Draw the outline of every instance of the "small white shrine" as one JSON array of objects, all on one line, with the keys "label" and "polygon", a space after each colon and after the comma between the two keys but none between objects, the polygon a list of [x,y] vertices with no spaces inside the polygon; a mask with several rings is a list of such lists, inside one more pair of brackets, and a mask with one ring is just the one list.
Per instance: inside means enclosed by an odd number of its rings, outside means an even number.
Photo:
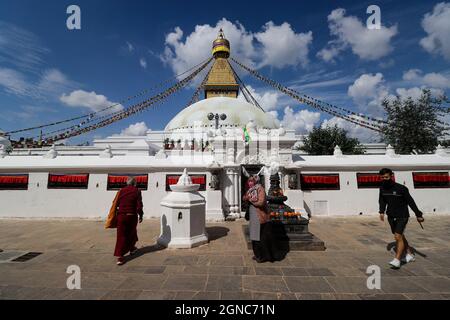
[{"label": "small white shrine", "polygon": [[177,184],[170,186],[171,191],[161,202],[161,233],[157,243],[165,247],[172,248],[192,248],[207,243],[208,239],[206,231],[205,218],[205,198],[198,193],[200,185],[192,183],[192,180],[185,169]]}]

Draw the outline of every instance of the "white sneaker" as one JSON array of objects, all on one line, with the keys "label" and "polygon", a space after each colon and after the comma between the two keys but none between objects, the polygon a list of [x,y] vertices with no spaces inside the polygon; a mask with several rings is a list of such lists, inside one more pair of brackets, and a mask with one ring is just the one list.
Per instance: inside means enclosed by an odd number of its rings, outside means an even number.
[{"label": "white sneaker", "polygon": [[390,262],[389,263],[391,266],[392,267],[396,269],[399,269],[401,264],[400,260],[399,260],[396,258],[395,258]]},{"label": "white sneaker", "polygon": [[404,262],[408,263],[410,262],[414,262],[415,260],[415,256],[411,254],[408,253],[405,257],[404,260]]}]

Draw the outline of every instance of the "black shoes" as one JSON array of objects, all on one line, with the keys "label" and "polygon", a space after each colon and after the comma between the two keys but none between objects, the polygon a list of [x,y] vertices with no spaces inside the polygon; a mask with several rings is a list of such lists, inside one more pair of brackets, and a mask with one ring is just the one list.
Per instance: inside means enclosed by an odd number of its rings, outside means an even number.
[{"label": "black shoes", "polygon": [[263,259],[258,258],[254,256],[251,258],[256,261],[258,263],[263,263],[268,261],[269,260]]}]

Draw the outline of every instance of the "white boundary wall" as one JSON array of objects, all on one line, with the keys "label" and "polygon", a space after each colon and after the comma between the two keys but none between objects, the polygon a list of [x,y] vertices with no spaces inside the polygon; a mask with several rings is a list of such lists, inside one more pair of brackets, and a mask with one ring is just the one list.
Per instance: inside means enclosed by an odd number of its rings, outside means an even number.
[{"label": "white boundary wall", "polygon": [[[90,173],[89,178],[88,189],[47,189],[48,172],[38,172],[34,173],[29,173],[29,181],[28,190],[0,190],[0,218],[96,218],[104,219],[108,214],[112,202],[117,191],[107,191],[107,173]],[[166,174],[181,174],[177,171],[165,172],[149,173],[148,182],[148,189],[142,191],[145,217],[147,218],[160,216],[160,200],[169,193],[165,190],[166,178]],[[190,174],[206,174],[207,181],[211,180],[209,172],[191,171]],[[206,196],[206,191],[200,191],[201,196]]]},{"label": "white boundary wall", "polygon": [[[149,173],[148,190],[142,191],[145,217],[160,217],[160,201],[167,193],[165,189],[166,174],[181,174],[185,167],[190,174],[206,174],[206,192],[200,193],[207,198],[207,192],[210,188],[211,174],[209,167],[213,162],[214,158],[210,153],[201,157],[183,157],[133,156],[115,156],[111,158],[103,158],[96,156],[77,156],[69,155],[48,159],[41,156],[7,156],[0,159],[0,174],[14,173],[29,174],[29,190],[0,190],[0,217],[41,218],[105,218],[116,192],[107,190],[107,173]],[[283,167],[288,171],[294,171],[298,173],[340,173],[340,190],[302,192],[305,210],[314,216],[325,215],[357,215],[361,212],[365,215],[378,214],[378,189],[357,189],[356,172],[376,172],[383,167],[389,167],[394,170],[397,182],[404,184],[408,187],[419,208],[426,213],[450,214],[450,188],[434,189],[414,189],[411,172],[450,172],[450,156],[444,155],[399,156],[391,157],[384,155],[368,155],[336,157],[332,156],[302,156],[299,160]],[[66,189],[47,189],[48,173],[90,173],[88,190]],[[222,193],[226,184],[221,180]],[[240,190],[240,182],[233,186]],[[217,208],[222,205],[218,203],[211,208]],[[238,168],[238,164],[232,163]],[[213,197],[219,199],[223,197]]]},{"label": "white boundary wall", "polygon": [[[357,172],[371,172],[371,171],[359,170],[353,172],[331,171],[302,171],[302,173],[308,174],[321,173],[339,173],[340,183],[340,190],[325,190],[303,191],[304,202],[305,210],[315,216],[359,215],[361,213],[364,215],[377,215],[379,208],[378,203],[379,189],[358,189],[357,182]],[[440,214],[450,214],[450,188],[415,189],[413,184],[412,171],[395,171],[396,182],[403,184],[408,188],[418,207],[425,214],[433,213]],[[433,171],[445,172],[445,170],[430,170]],[[413,210],[410,211],[411,216],[414,216]],[[415,173],[421,170],[414,170]]]}]

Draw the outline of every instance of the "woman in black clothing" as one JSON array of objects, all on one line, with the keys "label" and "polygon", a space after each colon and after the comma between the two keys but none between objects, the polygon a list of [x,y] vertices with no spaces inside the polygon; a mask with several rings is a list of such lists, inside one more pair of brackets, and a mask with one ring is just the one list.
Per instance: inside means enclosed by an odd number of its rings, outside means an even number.
[{"label": "woman in black clothing", "polygon": [[281,259],[279,251],[277,247],[277,242],[273,234],[272,226],[268,212],[265,191],[263,186],[259,182],[259,176],[250,176],[247,182],[247,191],[243,198],[243,200],[248,202],[249,208],[249,225],[250,237],[252,244],[254,255],[253,259],[260,263],[268,261],[273,262]]}]

